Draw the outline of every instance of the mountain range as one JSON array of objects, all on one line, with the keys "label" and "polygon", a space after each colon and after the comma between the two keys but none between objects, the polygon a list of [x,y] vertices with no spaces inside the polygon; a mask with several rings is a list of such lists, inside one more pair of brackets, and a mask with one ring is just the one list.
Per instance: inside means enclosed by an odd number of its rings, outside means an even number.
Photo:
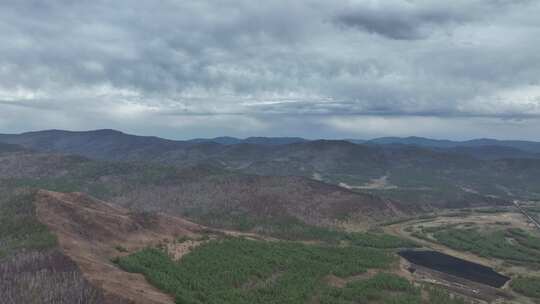
[{"label": "mountain range", "polygon": [[51,130],[10,135],[0,135],[0,149],[26,149],[39,153],[76,155],[99,161],[120,162],[141,162],[182,169],[200,166],[213,168],[236,174],[275,177],[300,177],[333,185],[352,192],[367,193],[407,204],[415,208],[461,207],[488,201],[494,198],[506,200],[517,198],[540,198],[540,154],[535,152],[540,143],[519,141],[502,141],[482,139],[463,142],[442,141],[415,137],[405,138],[382,138],[361,142],[350,140],[309,140],[298,138],[275,138],[255,137],[242,140],[230,137],[177,141],[153,137],[132,135],[113,130],[102,130],[79,132]]},{"label": "mountain range", "polygon": [[51,297],[66,299],[64,303],[174,303],[173,295],[153,286],[153,280],[123,271],[112,260],[152,247],[158,247],[178,258],[207,241],[238,237],[275,244],[324,244],[323,250],[349,243],[390,248],[417,245],[382,233],[390,225],[410,220],[432,218],[440,214],[458,217],[467,213],[483,214],[512,208],[514,200],[538,200],[540,196],[540,159],[534,149],[535,142],[498,142],[480,140],[461,145],[425,139],[378,139],[367,141],[256,137],[244,139],[226,137],[177,141],[153,137],[132,135],[113,130],[78,132],[52,130],[0,136],[0,292],[8,295],[13,303],[47,303]]},{"label": "mountain range", "polygon": [[[106,148],[114,143],[114,146],[128,150],[145,149],[149,154],[153,150],[165,151],[194,146],[218,144],[225,146],[244,144],[267,146],[276,146],[317,141],[296,137],[249,137],[244,139],[232,137],[199,138],[186,140],[170,140],[152,136],[137,136],[110,129],[89,131],[77,131],[49,130],[16,134],[0,134],[0,142],[15,144],[44,151],[49,151],[88,154],[95,153],[91,156],[103,158],[109,158],[113,156],[101,155],[95,150]],[[492,159],[512,157],[529,158],[540,158],[540,142],[514,140],[478,139],[463,141],[442,140],[419,137],[382,137],[368,140],[350,139],[341,140],[349,143],[368,145],[406,145],[454,152]]]}]

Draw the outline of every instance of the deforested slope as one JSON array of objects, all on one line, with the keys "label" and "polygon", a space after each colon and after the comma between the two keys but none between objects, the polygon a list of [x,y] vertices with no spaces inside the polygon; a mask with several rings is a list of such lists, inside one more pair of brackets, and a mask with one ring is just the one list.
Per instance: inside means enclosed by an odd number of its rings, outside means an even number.
[{"label": "deforested slope", "polygon": [[149,246],[158,244],[166,239],[173,240],[180,237],[193,236],[201,230],[200,226],[184,220],[167,216],[136,213],[109,204],[80,193],[61,193],[42,190],[37,193],[35,202],[37,217],[57,237],[60,250],[76,263],[90,283],[103,291],[105,303],[116,303],[120,301],[128,303],[173,303],[172,299],[167,295],[150,286],[142,276],[126,273],[118,269],[111,261],[114,257]]}]

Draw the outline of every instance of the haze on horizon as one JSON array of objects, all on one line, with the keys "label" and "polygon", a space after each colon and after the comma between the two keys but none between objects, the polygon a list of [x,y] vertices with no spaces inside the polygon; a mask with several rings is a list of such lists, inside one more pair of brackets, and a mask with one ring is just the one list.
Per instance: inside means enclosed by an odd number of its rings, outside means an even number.
[{"label": "haze on horizon", "polygon": [[223,136],[298,136],[308,138],[371,138],[383,136],[418,136],[461,140],[481,137],[540,140],[540,2],[532,0],[456,0],[447,3],[433,0],[349,0],[340,2],[320,0],[290,2],[280,0],[262,3],[245,0],[156,1],[74,1],[60,0],[43,2],[5,0],[0,5],[0,134],[47,129],[83,130],[109,128],[131,133],[176,139]]}]

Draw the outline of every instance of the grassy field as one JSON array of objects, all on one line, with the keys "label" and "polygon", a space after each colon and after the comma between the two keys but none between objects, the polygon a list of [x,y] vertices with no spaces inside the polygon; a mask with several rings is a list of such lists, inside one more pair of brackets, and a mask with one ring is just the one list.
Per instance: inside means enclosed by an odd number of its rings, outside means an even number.
[{"label": "grassy field", "polygon": [[540,277],[519,277],[512,280],[511,285],[512,289],[517,292],[528,297],[540,299]]},{"label": "grassy field", "polygon": [[471,252],[481,256],[501,259],[511,263],[524,264],[532,264],[536,267],[540,267],[540,238],[532,235],[520,229],[508,229],[484,232],[474,228],[452,228],[442,229],[433,233],[433,237],[439,242],[451,248],[458,250]]}]

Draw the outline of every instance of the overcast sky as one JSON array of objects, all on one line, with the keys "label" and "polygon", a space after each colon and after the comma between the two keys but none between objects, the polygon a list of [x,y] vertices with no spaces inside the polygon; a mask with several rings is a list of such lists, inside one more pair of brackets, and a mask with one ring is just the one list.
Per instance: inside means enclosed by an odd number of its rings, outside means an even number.
[{"label": "overcast sky", "polygon": [[311,0],[307,1],[199,0],[194,1],[98,0],[1,0],[0,8],[0,134],[52,128],[76,130],[112,128],[132,133],[177,138],[229,136],[301,136],[311,138],[363,138],[412,135],[457,139],[479,137],[540,139],[540,0],[354,0],[347,1]]}]

